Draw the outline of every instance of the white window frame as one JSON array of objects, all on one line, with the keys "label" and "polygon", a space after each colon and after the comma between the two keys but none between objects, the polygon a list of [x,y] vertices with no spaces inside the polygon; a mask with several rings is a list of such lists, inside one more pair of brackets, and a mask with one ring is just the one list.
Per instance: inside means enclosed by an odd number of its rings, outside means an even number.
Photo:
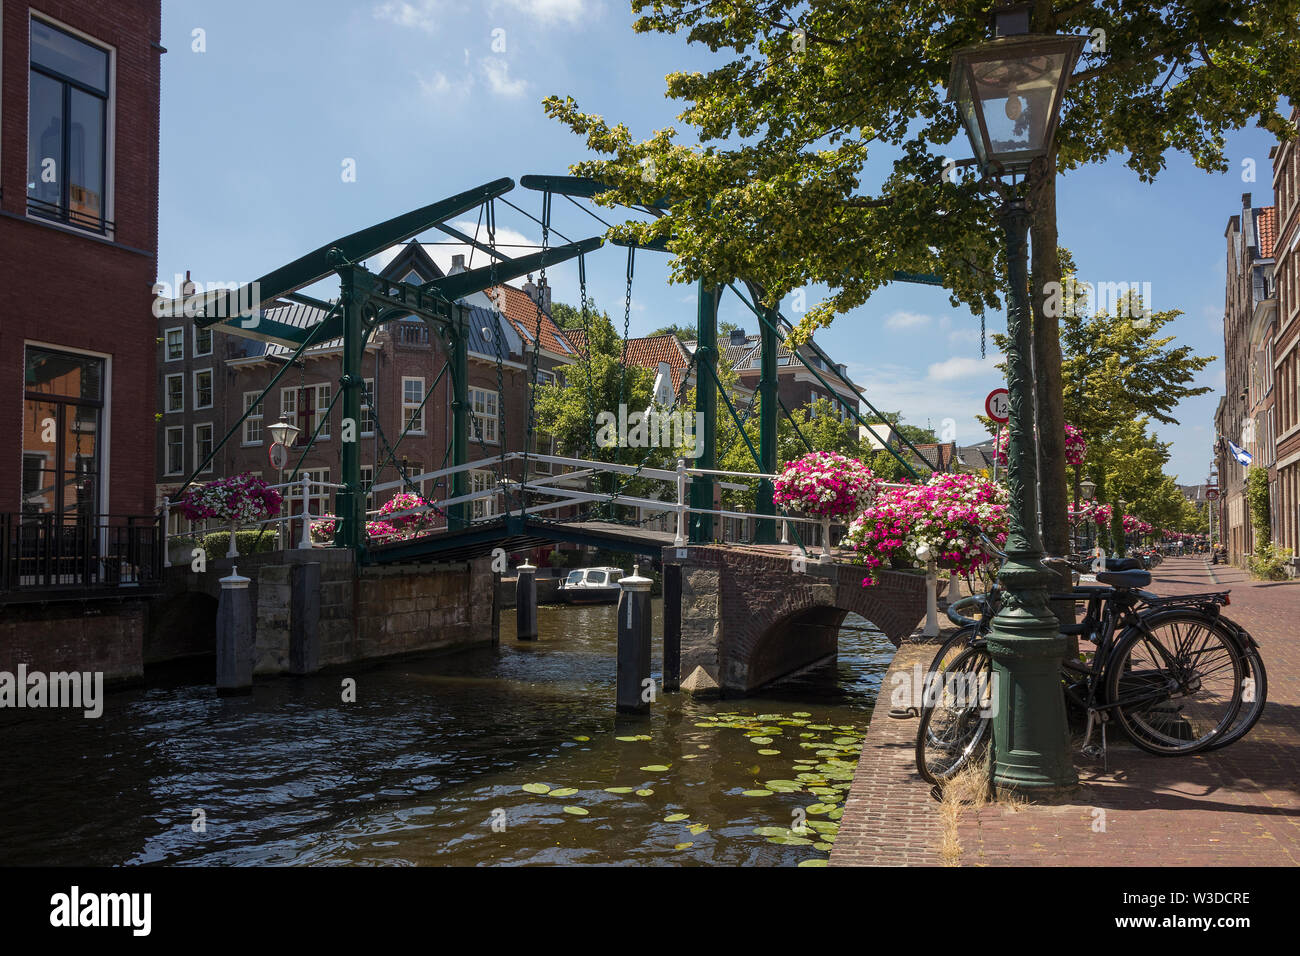
[{"label": "white window frame", "polygon": [[[374,407],[374,396],[375,382],[373,378],[363,379],[363,389],[361,403],[361,419],[358,423],[359,434],[363,437],[374,437],[375,430],[376,411]],[[366,418],[369,417],[370,429],[365,428]]]},{"label": "white window frame", "polygon": [[[192,383],[194,398],[194,411],[213,408],[215,400],[215,377],[214,370],[210,367],[205,369],[195,369],[192,374]],[[209,378],[209,401],[205,404],[200,404],[199,375],[207,374]]]},{"label": "white window frame", "polygon": [[[427,422],[426,416],[427,406],[422,408],[419,400],[413,402],[408,400],[407,393],[407,383],[418,383],[418,392],[422,401],[425,390],[425,381],[423,377],[411,376],[402,376],[401,380],[402,394],[402,405],[401,422],[402,428],[409,435],[425,435]],[[419,428],[413,427],[407,428],[408,424],[414,421],[414,413],[418,409],[419,418]]]},{"label": "white window frame", "polygon": [[[495,475],[489,471],[479,471],[475,470],[469,472],[470,478],[470,493],[474,493],[487,490],[496,487]],[[472,519],[490,518],[496,515],[496,498],[485,497],[471,502]]]},{"label": "white window frame", "polygon": [[[374,464],[362,464],[360,467],[360,477],[363,488],[368,489],[372,487],[374,482],[373,480]],[[368,512],[374,510],[374,494],[373,490],[366,490],[364,510]]]},{"label": "white window frame", "polygon": [[[245,446],[258,446],[263,444],[264,402],[257,402],[256,406],[244,421],[241,430],[241,444]],[[255,400],[262,392],[256,390],[243,392],[243,410],[248,410],[250,406],[250,400]],[[250,427],[255,424],[257,428],[257,434],[256,438],[250,437]]]},{"label": "white window frame", "polygon": [[[102,218],[104,226],[102,231],[71,223],[58,222],[26,211],[26,202],[24,197],[25,214],[27,218],[61,230],[112,240],[116,236],[115,218],[115,179],[117,91],[116,74],[118,48],[43,12],[29,9],[29,20],[27,24],[27,37],[30,37],[30,20],[36,20],[62,31],[106,52],[108,61],[107,91],[105,109],[104,148],[104,189]],[[28,82],[32,71],[30,49],[25,66]],[[23,122],[30,126],[30,103]]]},{"label": "white window frame", "polygon": [[[205,456],[200,453],[200,447],[199,430],[206,427],[209,431],[209,442],[215,449],[215,431],[212,422],[204,422],[193,425],[194,445],[196,457],[196,466]],[[209,461],[208,465],[199,472],[204,474],[213,472],[213,462]]]},{"label": "white window frame", "polygon": [[[185,357],[184,334],[184,326],[178,327],[168,328],[164,330],[164,362],[183,361]],[[179,354],[172,356],[170,350],[170,345],[169,338],[173,332],[180,334],[180,343]]]},{"label": "white window frame", "polygon": [[[185,413],[185,376],[182,372],[165,376],[163,393],[164,403],[164,409],[166,413]],[[179,392],[179,407],[171,407],[171,401],[172,395],[171,382],[174,378],[180,380],[181,386]]]},{"label": "white window frame", "polygon": [[[494,390],[471,387],[469,391],[470,409],[474,424],[471,440],[480,440],[485,444],[499,444],[498,424],[500,405],[500,393]],[[488,411],[488,395],[493,397],[493,409]],[[481,396],[483,412],[476,410]]]},{"label": "white window frame", "polygon": [[[206,328],[202,328],[195,327],[193,339],[194,343],[194,357],[202,357],[211,356],[213,353],[214,333],[211,327]],[[207,333],[208,339],[208,349],[205,351],[199,351],[199,346],[200,338],[202,333]]]},{"label": "white window frame", "polygon": [[[167,426],[164,431],[164,474],[169,476],[174,475],[182,475],[185,470],[186,451],[184,437],[185,430],[183,426]],[[181,453],[180,458],[180,468],[172,470],[170,466],[170,437],[173,432],[179,432]]]},{"label": "white window frame", "polygon": [[312,419],[308,424],[309,430],[305,438],[309,438],[323,418],[325,420],[320,432],[317,436],[316,441],[327,441],[331,440],[330,425],[326,412],[332,392],[331,383],[317,383],[312,385],[307,385],[306,388],[314,391],[315,397],[315,402]]}]

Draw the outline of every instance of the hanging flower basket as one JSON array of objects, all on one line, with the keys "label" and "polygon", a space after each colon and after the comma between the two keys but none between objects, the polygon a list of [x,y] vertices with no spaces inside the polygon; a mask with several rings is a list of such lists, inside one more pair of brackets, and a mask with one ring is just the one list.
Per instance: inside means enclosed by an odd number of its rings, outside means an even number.
[{"label": "hanging flower basket", "polygon": [[871,471],[862,461],[830,452],[812,452],[787,464],[774,481],[774,503],[813,516],[825,518],[847,517],[858,512],[871,503],[880,486]]},{"label": "hanging flower basket", "polygon": [[279,514],[282,498],[279,492],[269,487],[262,479],[245,473],[226,478],[218,479],[201,486],[190,488],[173,504],[187,520],[194,522],[217,520],[237,525],[250,525]]},{"label": "hanging flower basket", "polygon": [[327,514],[311,522],[311,537],[314,542],[324,544],[331,543],[334,539],[337,527],[337,520],[335,516]]},{"label": "hanging flower basket", "polygon": [[925,484],[887,489],[853,521],[840,546],[852,550],[854,562],[869,569],[863,586],[874,584],[881,568],[900,566],[924,567],[932,559],[939,567],[958,573],[969,573],[992,560],[977,545],[981,532],[1001,545],[1007,534],[1007,492],[999,484],[975,475],[935,474]]},{"label": "hanging flower basket", "polygon": [[395,495],[379,509],[379,522],[391,526],[397,533],[407,536],[413,536],[432,527],[436,517],[443,513],[435,507],[428,510],[411,514],[399,514],[412,509],[430,506],[430,502],[420,496],[407,492],[402,492]]}]

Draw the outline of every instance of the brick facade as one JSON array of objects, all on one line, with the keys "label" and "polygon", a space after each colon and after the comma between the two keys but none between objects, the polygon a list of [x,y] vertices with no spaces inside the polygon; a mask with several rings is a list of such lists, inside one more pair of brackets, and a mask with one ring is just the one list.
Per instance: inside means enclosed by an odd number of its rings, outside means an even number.
[{"label": "brick facade", "polygon": [[[1300,230],[1300,151],[1295,140],[1279,144],[1273,152],[1273,171],[1277,216],[1277,233],[1274,274],[1276,278],[1277,313],[1272,352],[1274,391],[1275,450],[1273,511],[1274,537],[1279,546],[1300,555],[1300,320],[1300,255],[1295,247]],[[1292,123],[1300,116],[1300,111],[1292,111]]]},{"label": "brick facade", "polygon": [[[0,510],[19,511],[22,490],[19,460],[23,431],[24,354],[28,342],[104,357],[107,382],[100,488],[96,510],[121,514],[151,514],[154,500],[153,386],[155,357],[151,288],[156,272],[159,123],[160,7],[158,0],[128,0],[108,6],[83,0],[34,0],[33,4],[4,3],[0,68],[0,257],[6,278],[0,285],[0,385],[9,397],[0,404],[0,447],[8,458],[0,471]],[[113,226],[101,234],[36,217],[27,213],[29,44],[32,17],[44,20],[97,46],[110,48],[111,97],[108,103],[108,139],[104,214]]]}]

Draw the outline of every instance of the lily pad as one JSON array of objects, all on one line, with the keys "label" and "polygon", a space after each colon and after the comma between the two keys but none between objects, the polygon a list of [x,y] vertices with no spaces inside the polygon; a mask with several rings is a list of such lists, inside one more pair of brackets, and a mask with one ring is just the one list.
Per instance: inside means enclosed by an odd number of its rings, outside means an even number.
[{"label": "lily pad", "polygon": [[664,822],[669,823],[679,822],[683,820],[688,819],[689,815],[685,813],[673,813],[664,818]]},{"label": "lily pad", "polygon": [[839,824],[830,821],[816,820],[807,820],[805,825],[821,834],[834,834],[838,832]]},{"label": "lily pad", "polygon": [[843,808],[837,808],[828,813],[828,818],[831,820],[837,821],[841,819],[844,812]]},{"label": "lily pad", "polygon": [[633,792],[633,788],[629,787],[613,787],[609,788],[605,788],[605,792],[617,794],[625,794]]},{"label": "lily pad", "polygon": [[756,752],[760,755],[769,756],[779,755],[781,751],[776,749],[772,749],[761,749]]},{"label": "lily pad", "polygon": [[807,846],[812,845],[813,841],[809,839],[800,837],[784,836],[769,837],[768,842],[780,845],[801,846]]},{"label": "lily pad", "polygon": [[757,835],[770,837],[779,836],[787,836],[790,832],[787,828],[779,827],[756,827],[752,832]]},{"label": "lily pad", "polygon": [[798,867],[807,867],[809,868],[824,867],[828,866],[828,860],[816,858],[802,861],[798,864]]},{"label": "lily pad", "polygon": [[590,736],[581,735],[573,737],[574,741],[581,742],[586,742],[590,740]]},{"label": "lily pad", "polygon": [[654,794],[654,790],[649,788],[643,788],[635,791],[636,795],[646,797]]},{"label": "lily pad", "polygon": [[643,771],[650,772],[665,772],[669,770],[669,766],[660,764],[653,764],[639,768]]},{"label": "lily pad", "polygon": [[589,814],[588,810],[580,806],[572,805],[566,805],[563,809],[565,813],[566,813],[578,816],[584,816]]},{"label": "lily pad", "polygon": [[686,760],[693,759],[697,759],[703,755],[700,754],[682,754],[682,759]]},{"label": "lily pad", "polygon": [[693,846],[693,842],[683,842],[675,845],[674,849],[680,851],[689,848]]},{"label": "lily pad", "polygon": [[752,789],[743,791],[741,795],[752,797],[760,797],[773,795],[774,791],[767,789]]},{"label": "lily pad", "polygon": [[813,848],[817,850],[824,851],[828,851],[832,849],[832,844],[823,842],[818,842],[813,844]]},{"label": "lily pad", "polygon": [[778,779],[766,781],[765,787],[770,790],[786,792],[795,792],[803,789],[802,784],[791,780]]},{"label": "lily pad", "polygon": [[792,715],[794,717],[801,718],[812,717],[811,713],[807,712],[793,712]]},{"label": "lily pad", "polygon": [[522,789],[527,792],[535,794],[545,794],[549,793],[551,788],[547,785],[539,783],[528,783],[522,785]]},{"label": "lily pad", "polygon": [[830,813],[835,807],[831,804],[821,803],[815,803],[806,808],[807,813],[811,815],[821,815]]},{"label": "lily pad", "polygon": [[635,736],[617,736],[615,739],[619,741],[626,742],[635,742],[639,740],[639,738]]},{"label": "lily pad", "polygon": [[558,788],[550,791],[549,795],[556,797],[567,797],[578,793],[579,791],[574,788]]},{"label": "lily pad", "polygon": [[688,828],[692,835],[696,835],[709,829],[707,824],[691,824]]},{"label": "lily pad", "polygon": [[752,737],[751,741],[756,744],[763,745],[767,745],[773,743],[773,738],[767,737]]}]

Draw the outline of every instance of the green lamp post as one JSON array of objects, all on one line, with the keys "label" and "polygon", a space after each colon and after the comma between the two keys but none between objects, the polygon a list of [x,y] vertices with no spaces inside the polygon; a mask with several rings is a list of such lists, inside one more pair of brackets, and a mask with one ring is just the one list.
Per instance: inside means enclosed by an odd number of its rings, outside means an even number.
[{"label": "green lamp post", "polygon": [[1045,798],[1062,794],[1078,785],[1070,755],[1060,668],[1066,645],[1048,601],[1048,586],[1056,578],[1042,563],[1043,552],[1037,518],[1034,385],[1030,363],[1031,339],[1027,299],[1028,283],[1027,245],[1031,214],[1026,201],[1032,166],[1050,153],[1063,93],[1084,41],[1080,37],[1029,34],[1029,5],[994,10],[995,40],[954,53],[948,96],[955,100],[983,177],[1003,198],[998,219],[1006,241],[1007,281],[1007,383],[1010,409],[1007,481],[1010,496],[1007,556],[998,576],[1005,595],[987,638],[994,674],[993,785]]}]

